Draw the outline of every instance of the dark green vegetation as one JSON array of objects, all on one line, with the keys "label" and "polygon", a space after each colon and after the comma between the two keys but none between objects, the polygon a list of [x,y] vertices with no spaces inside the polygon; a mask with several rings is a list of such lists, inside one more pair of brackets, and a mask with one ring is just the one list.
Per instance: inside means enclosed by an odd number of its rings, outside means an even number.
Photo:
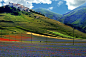
[{"label": "dark green vegetation", "polygon": [[7,4],[6,6],[0,7],[0,13],[6,13],[4,12],[9,13],[11,13],[13,15],[20,15],[20,10],[15,8],[16,7],[9,7]]},{"label": "dark green vegetation", "polygon": [[[63,37],[70,38],[74,38],[72,37],[73,35],[73,28],[63,24],[58,21],[53,20],[46,17],[45,16],[34,11],[29,12],[21,11],[18,9],[14,10],[16,9],[13,7],[6,7],[10,9],[10,11],[8,10],[5,11],[6,6],[5,8],[1,7],[0,10],[3,9],[4,11],[0,13],[0,35],[1,35],[15,34],[16,33],[17,34],[29,32],[32,32],[44,35],[47,35],[48,37],[48,35],[56,37],[61,37],[65,38]],[[86,38],[86,34],[79,31],[75,29],[74,37],[77,38],[81,38],[85,39]],[[18,13],[20,14],[16,14],[13,12],[17,11],[17,13]],[[53,33],[54,31],[56,33]],[[10,12],[11,10],[12,12]],[[51,32],[52,30],[53,32]]]}]

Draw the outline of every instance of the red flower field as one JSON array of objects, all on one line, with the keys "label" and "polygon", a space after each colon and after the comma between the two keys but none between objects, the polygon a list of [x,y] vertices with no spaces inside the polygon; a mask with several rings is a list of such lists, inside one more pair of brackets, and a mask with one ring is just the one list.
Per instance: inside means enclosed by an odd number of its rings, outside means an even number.
[{"label": "red flower field", "polygon": [[31,37],[26,36],[28,35],[23,34],[21,35],[6,35],[2,38],[0,38],[0,41],[21,41],[22,38],[22,41],[27,39],[31,39]]},{"label": "red flower field", "polygon": [[19,40],[14,40],[8,39],[0,38],[0,41],[17,41]]}]

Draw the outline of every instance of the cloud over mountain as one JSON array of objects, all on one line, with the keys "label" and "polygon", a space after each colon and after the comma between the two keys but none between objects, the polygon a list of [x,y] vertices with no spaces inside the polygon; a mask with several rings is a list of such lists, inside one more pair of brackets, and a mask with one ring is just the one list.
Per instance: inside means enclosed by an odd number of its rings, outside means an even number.
[{"label": "cloud over mountain", "polygon": [[54,7],[49,7],[48,10],[52,10],[53,8]]},{"label": "cloud over mountain", "polygon": [[86,0],[63,0],[66,1],[67,6],[68,4],[68,9],[71,10],[72,10],[85,3],[86,3]]}]

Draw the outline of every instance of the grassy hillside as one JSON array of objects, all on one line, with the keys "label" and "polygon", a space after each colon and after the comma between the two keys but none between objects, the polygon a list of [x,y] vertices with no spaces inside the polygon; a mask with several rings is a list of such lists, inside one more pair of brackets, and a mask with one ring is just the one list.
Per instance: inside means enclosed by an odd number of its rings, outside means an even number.
[{"label": "grassy hillside", "polygon": [[48,10],[42,8],[33,9],[37,12],[39,12],[43,14],[47,17],[51,19],[53,19],[58,21],[62,16],[61,14],[58,14]]},{"label": "grassy hillside", "polygon": [[[64,38],[65,37],[70,38],[74,38],[72,37],[73,35],[73,28],[70,27],[61,23],[58,21],[53,20],[46,17],[42,15],[38,14],[37,14],[34,12],[26,13],[28,12],[20,12],[22,11],[18,12],[21,14],[19,15],[14,15],[10,13],[0,13],[0,37],[3,37],[1,35],[17,34],[19,34],[28,32],[32,32],[40,34],[53,36],[56,37],[63,37]],[[76,38],[84,38],[85,39],[86,38],[86,34],[79,31],[75,29],[74,33],[75,31],[74,36]]]}]

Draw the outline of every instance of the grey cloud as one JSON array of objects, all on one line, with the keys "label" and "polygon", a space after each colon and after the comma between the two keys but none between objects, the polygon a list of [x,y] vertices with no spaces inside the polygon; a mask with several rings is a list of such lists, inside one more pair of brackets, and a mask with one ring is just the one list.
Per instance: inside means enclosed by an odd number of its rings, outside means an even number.
[{"label": "grey cloud", "polygon": [[70,4],[70,5],[75,6],[79,6],[85,3],[85,1],[76,1],[76,3],[75,4],[71,3]]}]

